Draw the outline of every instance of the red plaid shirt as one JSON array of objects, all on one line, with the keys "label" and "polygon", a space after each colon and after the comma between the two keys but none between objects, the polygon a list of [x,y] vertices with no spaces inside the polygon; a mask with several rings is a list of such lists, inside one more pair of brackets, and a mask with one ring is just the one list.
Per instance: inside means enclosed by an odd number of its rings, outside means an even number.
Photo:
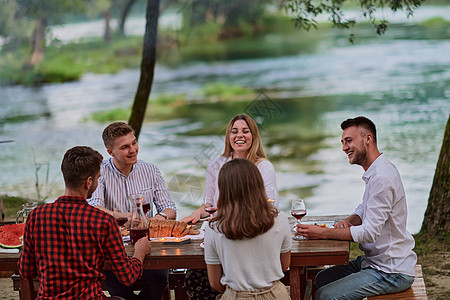
[{"label": "red plaid shirt", "polygon": [[53,203],[37,207],[32,212],[28,218],[25,229],[23,250],[18,265],[20,274],[25,278],[31,279],[39,275],[41,283],[38,294],[38,299],[49,299],[55,297],[66,299],[105,299],[102,289],[102,284],[105,276],[101,273],[105,260],[111,265],[112,270],[119,280],[126,285],[130,285],[142,275],[143,269],[142,263],[136,258],[129,258],[125,251],[122,238],[117,224],[112,216],[88,204],[85,199],[74,197],[60,197]]}]

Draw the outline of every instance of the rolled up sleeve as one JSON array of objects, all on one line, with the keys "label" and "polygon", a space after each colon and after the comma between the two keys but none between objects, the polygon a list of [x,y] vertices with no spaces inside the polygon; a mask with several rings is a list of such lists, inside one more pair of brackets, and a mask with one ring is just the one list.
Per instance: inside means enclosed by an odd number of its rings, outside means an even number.
[{"label": "rolled up sleeve", "polygon": [[368,187],[370,196],[367,201],[367,206],[362,217],[362,209],[357,208],[354,213],[360,216],[363,221],[361,225],[350,227],[351,236],[355,242],[362,243],[373,243],[379,237],[392,209],[395,196],[395,190],[391,182],[386,177],[377,177]]}]

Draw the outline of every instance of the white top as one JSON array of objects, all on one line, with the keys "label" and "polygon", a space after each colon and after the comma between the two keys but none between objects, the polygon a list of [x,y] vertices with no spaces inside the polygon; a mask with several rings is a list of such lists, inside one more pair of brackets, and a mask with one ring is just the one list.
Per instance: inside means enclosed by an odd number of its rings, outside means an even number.
[{"label": "white top", "polygon": [[[232,157],[224,157],[220,155],[213,158],[208,162],[206,175],[205,192],[205,203],[209,203],[215,206],[219,197],[218,178],[219,172],[223,165],[228,161],[232,160]],[[276,173],[274,168],[272,164],[268,160],[264,159],[257,166],[261,174],[264,184],[266,193],[268,198],[275,200],[274,204],[278,209],[278,194],[276,182]]]},{"label": "white top", "polygon": [[206,264],[221,264],[223,269],[223,275],[221,279],[221,283],[239,291],[252,291],[265,288],[272,286],[273,282],[280,279],[284,276],[281,265],[280,254],[285,253],[291,250],[292,240],[288,219],[286,213],[280,212],[275,221],[274,225],[270,230],[263,234],[250,239],[234,240],[227,239],[223,234],[216,231],[207,226],[205,232],[205,246],[204,250]]},{"label": "white top", "polygon": [[363,175],[362,179],[365,181],[366,185],[362,203],[358,206],[353,214],[358,215],[362,221],[362,225],[350,227],[352,237],[354,241],[360,243],[360,249],[365,252],[365,259],[362,263],[362,268],[371,267],[387,273],[400,273],[412,276],[416,275],[414,270],[417,260],[417,256],[412,250],[415,245],[412,235],[406,230],[407,220],[407,209],[405,193],[399,172],[393,164],[382,154],[375,160]]},{"label": "white top", "polygon": [[[93,206],[101,206],[113,211],[115,206],[119,212],[130,212],[132,209],[131,203],[128,197],[133,194],[142,194],[151,199],[155,205],[158,213],[167,208],[173,208],[176,212],[176,207],[169,195],[162,175],[158,168],[153,164],[138,160],[133,166],[132,170],[128,176],[123,175],[113,164],[113,158],[102,161],[101,170],[101,175],[98,181],[98,186],[91,197],[87,202]],[[152,208],[147,214],[151,217]]]}]

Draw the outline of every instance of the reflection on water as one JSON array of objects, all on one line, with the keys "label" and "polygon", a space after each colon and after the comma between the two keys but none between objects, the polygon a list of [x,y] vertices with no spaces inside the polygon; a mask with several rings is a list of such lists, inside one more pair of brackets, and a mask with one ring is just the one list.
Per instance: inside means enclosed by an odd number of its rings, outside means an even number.
[{"label": "reflection on water", "polygon": [[[347,37],[331,36],[321,40],[316,53],[267,59],[244,60],[209,64],[199,63],[187,65],[174,69],[157,67],[153,93],[186,93],[189,99],[198,98],[197,91],[207,82],[218,81],[264,89],[266,93],[258,95],[258,102],[251,98],[245,101],[222,103],[191,103],[176,115],[175,119],[144,124],[140,138],[140,158],[155,163],[163,173],[172,196],[177,203],[179,216],[183,217],[202,202],[205,166],[209,158],[222,152],[224,129],[230,118],[238,113],[247,112],[257,117],[267,155],[276,167],[281,209],[288,212],[290,200],[300,197],[306,199],[309,215],[350,213],[362,197],[364,186],[361,176],[364,170],[358,166],[349,166],[340,144],[340,122],[349,117],[365,115],[377,123],[379,134],[379,147],[397,166],[404,180],[410,217],[408,227],[413,232],[418,232],[423,217],[446,122],[450,111],[450,40],[424,38],[424,33],[409,31],[410,39],[404,39],[406,28],[389,31],[386,37],[366,40],[364,45],[352,46],[342,42]],[[90,145],[108,157],[100,136],[105,125],[82,121],[93,112],[131,105],[139,75],[138,70],[127,70],[115,75],[86,75],[79,82],[28,87],[15,86],[0,87],[0,140],[14,139],[15,143],[0,144],[0,192],[35,197],[35,162],[50,164],[48,185],[43,183],[47,174],[41,170],[37,172],[44,192],[48,194],[50,200],[62,193],[63,185],[59,169],[61,158],[67,149],[76,145]]]}]

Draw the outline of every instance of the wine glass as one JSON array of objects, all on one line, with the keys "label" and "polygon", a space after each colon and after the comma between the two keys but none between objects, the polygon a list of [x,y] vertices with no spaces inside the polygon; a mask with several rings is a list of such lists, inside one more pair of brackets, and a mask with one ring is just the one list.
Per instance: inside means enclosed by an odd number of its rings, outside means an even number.
[{"label": "wine glass", "polygon": [[203,209],[206,209],[204,210],[210,214],[210,216],[211,218],[216,211],[217,211],[217,207],[210,206],[207,206]]},{"label": "wine glass", "polygon": [[[304,200],[300,199],[297,199],[292,201],[291,210],[291,215],[297,219],[296,224],[300,224],[300,220],[306,215],[306,208]],[[296,240],[301,240],[306,239],[306,238],[300,235],[294,235],[293,239]],[[296,226],[294,226],[294,230],[296,233]]]},{"label": "wine glass", "polygon": [[120,230],[124,224],[128,221],[128,218],[122,215],[124,214],[121,213],[117,211],[119,210],[115,207],[114,206],[113,215],[116,221],[119,226]]}]

